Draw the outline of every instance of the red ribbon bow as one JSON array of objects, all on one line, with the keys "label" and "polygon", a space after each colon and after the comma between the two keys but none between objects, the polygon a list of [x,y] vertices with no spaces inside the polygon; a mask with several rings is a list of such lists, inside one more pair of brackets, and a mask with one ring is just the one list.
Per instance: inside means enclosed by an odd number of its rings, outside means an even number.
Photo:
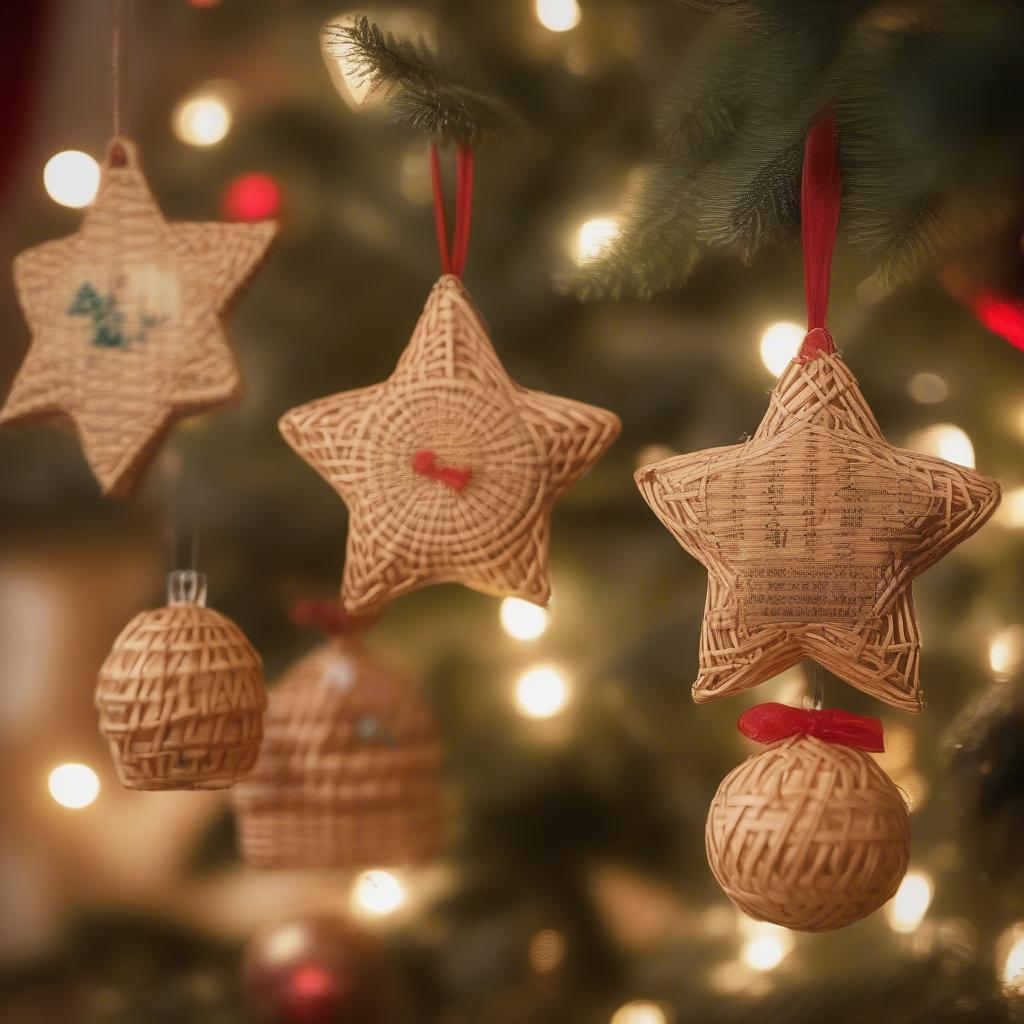
[{"label": "red ribbon bow", "polygon": [[420,450],[415,453],[412,464],[413,470],[418,474],[442,483],[456,491],[461,492],[467,484],[471,476],[471,469],[467,468],[460,469],[448,467],[442,467],[437,464],[436,453],[430,450]]},{"label": "red ribbon bow", "polygon": [[839,709],[807,710],[769,701],[750,708],[738,718],[737,727],[744,736],[757,742],[767,744],[798,735],[809,735],[821,740],[873,752],[884,752],[882,722],[877,718],[862,716]]}]

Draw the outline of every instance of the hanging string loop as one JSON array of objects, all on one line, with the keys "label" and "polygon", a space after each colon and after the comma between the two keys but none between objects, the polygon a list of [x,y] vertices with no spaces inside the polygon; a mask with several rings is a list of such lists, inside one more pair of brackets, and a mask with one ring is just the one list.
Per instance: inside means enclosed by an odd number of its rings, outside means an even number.
[{"label": "hanging string loop", "polygon": [[436,144],[431,144],[430,154],[434,207],[434,215],[442,272],[461,278],[465,267],[468,251],[472,203],[474,168],[474,155],[471,146],[459,145],[456,150],[455,215],[450,247],[448,235],[439,152]]},{"label": "hanging string loop", "polygon": [[801,186],[801,227],[808,330],[798,356],[800,362],[808,362],[823,353],[829,354],[836,351],[834,341],[826,326],[833,252],[839,217],[841,192],[836,119],[831,107],[825,107],[809,131],[805,147]]}]

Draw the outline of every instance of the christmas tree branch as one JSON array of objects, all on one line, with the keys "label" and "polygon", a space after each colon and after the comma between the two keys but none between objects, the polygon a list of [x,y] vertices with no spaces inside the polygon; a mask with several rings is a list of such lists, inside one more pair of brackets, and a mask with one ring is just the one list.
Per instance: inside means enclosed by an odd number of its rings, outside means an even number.
[{"label": "christmas tree branch", "polygon": [[432,51],[422,42],[396,38],[392,33],[386,33],[364,16],[349,24],[331,24],[325,31],[325,49],[352,67],[358,80],[387,96],[395,122],[401,126],[428,135],[437,141],[474,146],[510,133],[518,126],[518,117],[505,103],[477,88],[454,62]]}]

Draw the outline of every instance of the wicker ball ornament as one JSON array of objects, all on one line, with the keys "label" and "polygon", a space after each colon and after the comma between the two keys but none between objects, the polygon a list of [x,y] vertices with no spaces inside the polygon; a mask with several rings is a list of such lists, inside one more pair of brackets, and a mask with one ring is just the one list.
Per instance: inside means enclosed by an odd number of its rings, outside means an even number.
[{"label": "wicker ball ornament", "polygon": [[168,605],[138,614],[121,632],[101,668],[95,696],[101,734],[107,739],[120,780],[126,788],[146,790],[226,789],[245,776],[255,764],[262,736],[262,717],[267,701],[260,657],[237,625],[217,611],[205,607],[205,578],[192,572],[171,574]]},{"label": "wicker ball ornament", "polygon": [[848,926],[876,911],[895,894],[908,865],[910,841],[909,814],[901,793],[867,752],[802,734],[783,739],[747,759],[723,780],[712,802],[706,824],[706,848],[710,867],[724,891],[742,911],[751,917],[800,931],[823,932]]},{"label": "wicker ball ornament", "polygon": [[263,746],[254,771],[232,793],[241,850],[248,863],[259,868],[333,868],[414,863],[430,858],[440,845],[444,822],[440,770],[443,750],[431,716],[406,680],[368,654],[355,635],[340,634],[332,637],[297,663],[271,691]]}]

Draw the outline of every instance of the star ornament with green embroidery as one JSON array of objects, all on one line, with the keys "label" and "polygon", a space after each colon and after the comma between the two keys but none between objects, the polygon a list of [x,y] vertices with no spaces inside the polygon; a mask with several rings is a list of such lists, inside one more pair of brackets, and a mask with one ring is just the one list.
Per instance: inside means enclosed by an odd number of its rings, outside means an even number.
[{"label": "star ornament with green embroidery", "polygon": [[895,707],[916,713],[925,707],[919,680],[920,636],[911,593],[911,581],[981,527],[999,504],[1000,485],[970,469],[887,443],[854,378],[838,354],[822,352],[812,358],[792,360],[772,393],[770,407],[755,435],[742,444],[673,457],[641,468],[635,478],[645,500],[682,546],[707,568],[709,581],[694,699],[698,703],[744,691],[808,657],[864,692]]},{"label": "star ornament with green embroidery", "polygon": [[284,438],[341,496],[349,508],[349,528],[341,597],[350,612],[365,612],[409,591],[440,582],[459,582],[488,594],[520,597],[543,606],[550,596],[548,555],[551,511],[556,500],[600,458],[621,430],[618,417],[607,410],[524,388],[511,380],[497,357],[484,325],[459,278],[447,273],[434,286],[408,345],[392,375],[382,384],[327,397],[288,411],[279,424]]},{"label": "star ornament with green embroidery", "polygon": [[97,197],[76,234],[26,250],[13,262],[16,287],[33,339],[0,413],[0,425],[46,422],[71,426],[78,434],[85,456],[105,495],[129,497],[166,434],[179,419],[226,404],[241,395],[241,375],[224,333],[222,318],[259,266],[277,230],[277,224],[167,223],[156,205],[138,165],[136,147],[126,139],[114,139],[109,146]]}]

